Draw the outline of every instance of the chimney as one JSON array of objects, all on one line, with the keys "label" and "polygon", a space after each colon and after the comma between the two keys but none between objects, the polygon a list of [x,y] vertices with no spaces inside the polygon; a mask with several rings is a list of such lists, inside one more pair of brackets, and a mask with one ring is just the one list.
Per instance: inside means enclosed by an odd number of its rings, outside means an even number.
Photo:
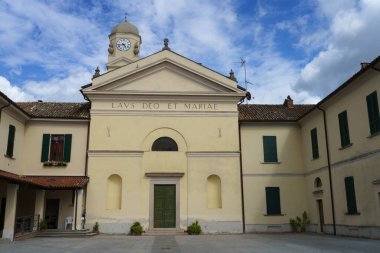
[{"label": "chimney", "polygon": [[371,63],[364,62],[360,63],[361,65],[361,69],[363,69],[367,67],[367,66]]},{"label": "chimney", "polygon": [[283,105],[287,107],[288,108],[294,108],[293,99],[288,95],[286,99],[284,101]]}]

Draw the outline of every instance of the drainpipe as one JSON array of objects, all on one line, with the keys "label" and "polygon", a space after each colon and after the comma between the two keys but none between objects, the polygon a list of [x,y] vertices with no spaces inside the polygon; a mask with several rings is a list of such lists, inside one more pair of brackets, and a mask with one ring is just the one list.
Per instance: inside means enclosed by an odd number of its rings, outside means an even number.
[{"label": "drainpipe", "polygon": [[[83,208],[81,218],[81,228],[84,228],[86,220],[85,214],[86,215],[87,196],[87,183],[83,190]],[[86,152],[85,169],[85,176],[88,177],[88,162],[89,158],[88,154],[89,148],[90,128],[91,124],[91,116],[90,119],[88,123],[87,136]],[[82,223],[82,218],[84,218],[83,221]]]},{"label": "drainpipe", "polygon": [[332,209],[333,227],[333,234],[336,235],[336,231],[335,212],[334,198],[333,191],[333,185],[332,180],[331,165],[330,156],[329,145],[327,129],[326,112],[326,111],[318,106],[317,105],[317,109],[319,109],[323,114],[324,127],[325,135],[326,148],[327,156],[328,169],[329,175],[329,179],[330,193]]},{"label": "drainpipe", "polygon": [[79,190],[75,189],[75,205],[74,220],[74,230],[77,230],[77,213],[78,197],[78,191]]},{"label": "drainpipe", "polygon": [[245,222],[245,213],[244,196],[243,178],[242,159],[242,155],[241,138],[241,124],[239,121],[238,125],[239,141],[239,151],[240,169],[240,175],[241,193],[242,213],[243,233],[247,232],[246,231]]}]

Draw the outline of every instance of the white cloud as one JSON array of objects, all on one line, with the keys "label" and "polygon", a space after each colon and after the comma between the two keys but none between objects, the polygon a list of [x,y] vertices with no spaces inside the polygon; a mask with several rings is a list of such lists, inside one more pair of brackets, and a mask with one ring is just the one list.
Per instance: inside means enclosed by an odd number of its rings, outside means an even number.
[{"label": "white cloud", "polygon": [[2,92],[11,99],[15,101],[21,102],[22,101],[28,101],[35,100],[33,96],[16,86],[11,84],[5,77],[1,76],[0,77],[0,91]]},{"label": "white cloud", "polygon": [[[27,70],[26,66],[35,66],[46,71],[36,73],[38,81],[25,80],[18,89],[33,98],[62,101],[83,100],[78,90],[81,86],[90,82],[93,69],[98,65],[103,71],[107,58],[108,40],[107,36],[112,27],[123,20],[124,10],[128,10],[128,20],[138,27],[143,40],[141,55],[145,56],[158,51],[162,48],[164,38],[169,37],[172,50],[227,75],[233,67],[242,87],[244,80],[243,70],[238,63],[242,56],[247,61],[247,79],[256,85],[248,87],[255,97],[254,103],[281,103],[287,95],[291,95],[297,103],[308,103],[317,101],[358,69],[359,62],[371,60],[379,52],[380,44],[374,44],[380,37],[377,31],[379,2],[375,0],[342,0],[318,1],[316,13],[297,13],[293,16],[288,15],[272,26],[265,21],[284,12],[263,1],[257,1],[252,10],[245,10],[244,15],[238,13],[239,6],[233,0],[196,0],[192,1],[178,0],[169,2],[165,0],[125,1],[121,0],[112,2],[92,1],[85,6],[74,2],[23,0],[4,0],[4,4],[0,6],[0,15],[4,21],[0,23],[0,44],[4,45],[0,50],[0,63],[8,67],[11,75],[24,75]],[[281,51],[281,42],[277,36],[279,31],[288,33],[292,39],[290,42],[295,50],[303,51],[309,60],[292,57]],[[24,11],[27,4],[29,11]],[[305,5],[300,4],[302,10]]]},{"label": "white cloud", "polygon": [[326,47],[321,51],[302,69],[299,79],[296,84],[295,88],[320,96],[324,96],[350,77],[360,69],[360,63],[370,61],[379,55],[380,49],[380,34],[378,31],[378,25],[380,22],[380,1],[372,0],[350,1],[330,0],[333,11],[327,7],[325,1],[320,1],[320,8],[324,15],[328,16],[331,20],[331,25],[328,32]]},{"label": "white cloud", "polygon": [[49,80],[40,82],[32,81],[26,82],[24,86],[25,91],[37,98],[47,102],[48,101],[72,101],[83,101],[83,96],[79,91],[83,85],[90,83],[91,81],[92,74],[84,69],[75,71],[64,78],[53,78]]}]

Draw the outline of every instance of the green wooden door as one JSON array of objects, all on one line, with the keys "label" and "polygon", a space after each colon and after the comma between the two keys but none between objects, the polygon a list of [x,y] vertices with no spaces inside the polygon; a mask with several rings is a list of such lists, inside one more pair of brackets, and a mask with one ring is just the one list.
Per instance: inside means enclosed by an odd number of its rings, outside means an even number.
[{"label": "green wooden door", "polygon": [[154,185],[154,228],[176,228],[176,185],[166,185]]}]

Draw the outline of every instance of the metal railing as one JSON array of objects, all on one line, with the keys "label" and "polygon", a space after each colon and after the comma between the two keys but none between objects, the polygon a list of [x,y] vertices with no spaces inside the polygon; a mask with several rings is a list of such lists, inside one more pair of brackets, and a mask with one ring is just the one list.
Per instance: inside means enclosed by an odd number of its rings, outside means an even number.
[{"label": "metal railing", "polygon": [[29,216],[24,216],[16,217],[15,232],[17,234],[35,231],[38,230],[39,226],[39,222],[40,216],[38,215],[27,215]]}]

